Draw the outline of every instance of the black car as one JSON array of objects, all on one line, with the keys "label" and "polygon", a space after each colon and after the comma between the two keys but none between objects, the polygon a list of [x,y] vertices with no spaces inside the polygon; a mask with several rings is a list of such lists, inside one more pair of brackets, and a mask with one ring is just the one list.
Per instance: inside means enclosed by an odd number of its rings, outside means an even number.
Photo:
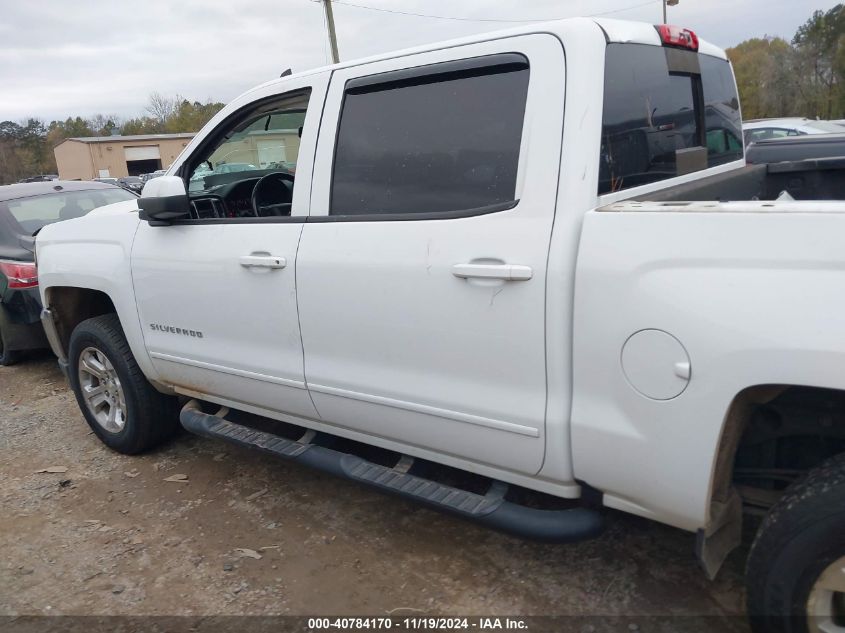
[{"label": "black car", "polygon": [[96,182],[52,181],[0,186],[0,365],[9,365],[16,361],[23,350],[48,347],[40,321],[41,304],[39,295],[37,270],[34,261],[35,235],[46,224],[83,216],[96,207],[137,198],[135,194],[116,186]]},{"label": "black car", "polygon": [[139,176],[118,177],[118,185],[135,193],[140,194],[145,184]]},{"label": "black car", "polygon": [[746,162],[750,164],[758,164],[782,162],[787,161],[791,162],[812,159],[821,159],[845,157],[845,133],[837,134],[818,134],[784,137],[757,141],[749,144],[746,150]]},{"label": "black car", "polygon": [[49,174],[45,175],[41,174],[43,175],[34,176],[22,179],[18,182],[22,183],[43,182],[55,181],[59,179],[58,175],[53,174]]}]

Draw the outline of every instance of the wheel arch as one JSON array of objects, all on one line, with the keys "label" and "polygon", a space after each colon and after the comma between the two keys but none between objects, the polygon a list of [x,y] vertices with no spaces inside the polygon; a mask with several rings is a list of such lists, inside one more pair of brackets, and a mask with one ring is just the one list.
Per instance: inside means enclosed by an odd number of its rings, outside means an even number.
[{"label": "wheel arch", "polygon": [[127,301],[128,297],[116,297],[102,289],[83,286],[55,285],[43,289],[44,307],[49,308],[55,325],[59,346],[66,356],[69,351],[70,338],[75,328],[86,319],[112,313],[116,315],[137,363],[150,382],[162,393],[172,393],[172,389],[158,380],[158,375],[147,353],[141,327],[132,301]]},{"label": "wheel arch", "polygon": [[[781,408],[783,416],[795,415],[795,412],[808,411],[818,416],[820,411],[830,411],[831,415],[841,411],[843,419],[837,424],[836,419],[826,420],[821,424],[812,426],[806,423],[794,425],[791,431],[783,432],[781,439],[801,436],[801,431],[824,437],[834,438],[842,434],[842,426],[845,422],[845,389],[794,384],[761,384],[745,388],[735,395],[727,409],[723,420],[721,434],[713,465],[709,498],[713,502],[724,501],[729,497],[734,478],[737,455],[741,448],[754,439],[754,433],[748,430],[754,417],[762,408],[788,399],[790,405],[787,409]],[[808,470],[816,466],[830,456],[823,456],[814,463],[803,463],[800,468]]]},{"label": "wheel arch", "polygon": [[76,326],[84,320],[105,314],[114,313],[120,318],[114,302],[108,294],[100,290],[89,288],[66,286],[56,286],[45,289],[45,307],[49,307],[52,311],[59,342],[63,351],[67,354],[71,335]]},{"label": "wheel arch", "polygon": [[791,386],[789,385],[762,384],[748,387],[736,394],[730,403],[724,416],[720,438],[713,465],[709,498],[711,502],[725,502],[730,495],[733,473],[734,461],[744,433],[756,407],[771,401]]},{"label": "wheel arch", "polygon": [[[845,453],[845,390],[833,388],[791,384],[760,384],[745,388],[735,395],[725,413],[718,448],[713,462],[709,496],[708,527],[699,530],[696,549],[698,557],[709,576],[714,576],[727,554],[740,543],[743,510],[758,514],[766,510],[758,504],[773,503],[782,491],[778,486],[766,485],[767,469],[770,473],[787,472],[798,473],[812,470],[833,455]],[[759,458],[758,447],[767,443],[770,461],[760,464],[751,477],[764,481],[762,487],[740,485],[747,470],[739,467],[750,458]],[[807,451],[806,438],[814,438],[814,450]]]}]

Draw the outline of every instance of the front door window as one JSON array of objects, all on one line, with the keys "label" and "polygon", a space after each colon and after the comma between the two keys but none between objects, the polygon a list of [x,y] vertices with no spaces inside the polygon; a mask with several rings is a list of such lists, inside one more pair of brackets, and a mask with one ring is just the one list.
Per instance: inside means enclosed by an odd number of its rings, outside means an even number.
[{"label": "front door window", "polygon": [[188,164],[187,171],[189,175],[188,190],[195,219],[226,218],[234,220],[255,217],[282,217],[290,215],[300,143],[310,92],[304,91],[266,104],[240,116],[220,133],[211,144]]}]

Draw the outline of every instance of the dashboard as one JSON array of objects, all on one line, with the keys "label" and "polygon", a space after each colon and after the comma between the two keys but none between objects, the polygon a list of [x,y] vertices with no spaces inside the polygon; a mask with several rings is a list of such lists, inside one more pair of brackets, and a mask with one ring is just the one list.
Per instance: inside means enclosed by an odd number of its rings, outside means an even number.
[{"label": "dashboard", "polygon": [[[232,182],[212,186],[203,191],[195,191],[190,194],[192,215],[196,219],[222,219],[255,218],[256,214],[252,204],[252,194],[261,177],[246,177]],[[259,202],[260,216],[268,217],[289,215],[292,194],[293,182],[280,179],[270,179],[263,184]],[[282,179],[287,175],[283,172],[279,172]],[[263,176],[275,172],[262,172]]]},{"label": "dashboard", "polygon": [[251,194],[259,178],[252,178],[234,183],[213,188],[207,192],[198,192],[191,196],[192,213],[196,219],[231,218],[255,217],[251,202]]}]

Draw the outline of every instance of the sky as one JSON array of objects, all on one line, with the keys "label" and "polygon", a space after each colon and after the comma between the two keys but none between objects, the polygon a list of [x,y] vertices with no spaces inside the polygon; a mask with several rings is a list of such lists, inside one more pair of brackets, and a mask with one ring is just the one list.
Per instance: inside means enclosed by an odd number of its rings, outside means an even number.
[{"label": "sky", "polygon": [[[0,0],[0,121],[35,117],[47,120],[100,113],[126,118],[142,115],[151,91],[195,100],[227,102],[250,87],[276,77],[288,67],[297,72],[324,65],[330,60],[322,4],[311,0]],[[524,21],[602,14],[608,17],[657,23],[662,21],[661,0],[337,0],[333,3],[341,61],[437,41],[520,25]],[[703,38],[725,48],[751,37],[780,36],[789,39],[815,9],[827,10],[837,4],[837,0],[684,0],[668,10],[668,22],[691,28]],[[434,15],[450,19],[405,15],[388,11]]]}]

